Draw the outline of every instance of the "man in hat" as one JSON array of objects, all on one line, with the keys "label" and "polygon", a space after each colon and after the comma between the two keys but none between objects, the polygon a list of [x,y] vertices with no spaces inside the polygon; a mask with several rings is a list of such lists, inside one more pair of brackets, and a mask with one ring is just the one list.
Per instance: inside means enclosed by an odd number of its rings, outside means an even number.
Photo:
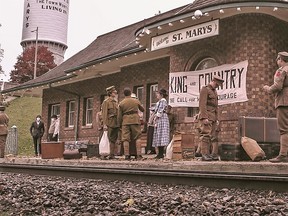
[{"label": "man in hat", "polygon": [[117,121],[118,107],[118,103],[116,100],[117,91],[115,87],[116,86],[111,86],[107,88],[106,87],[106,91],[108,96],[103,102],[101,107],[103,124],[103,129],[104,131],[108,131],[108,136],[110,144],[110,155],[106,158],[109,159],[115,159],[114,153],[117,151],[116,144],[116,142],[118,139],[119,126]]},{"label": "man in hat", "polygon": [[124,150],[125,160],[129,160],[131,155],[131,152],[129,152],[129,143],[132,142],[131,144],[135,145],[136,143],[136,159],[141,158],[142,158],[141,151],[141,144],[139,139],[141,134],[141,126],[140,117],[138,113],[138,111],[144,112],[144,107],[142,106],[140,101],[136,98],[132,98],[131,95],[131,89],[127,87],[127,88],[124,89],[124,94],[125,98],[119,103],[118,117],[118,121],[121,126],[121,138],[123,142],[124,148]]},{"label": "man in hat", "polygon": [[5,110],[5,106],[1,105],[0,106],[0,158],[4,158],[4,155],[6,140],[8,132],[7,126],[8,127],[9,118],[4,112]]},{"label": "man in hat", "polygon": [[[199,106],[199,129],[198,127],[201,148],[202,160],[205,161],[219,160],[218,151],[217,129],[219,125],[218,116],[218,97],[217,93],[216,88],[223,85],[224,80],[220,76],[214,75],[211,81],[208,85],[202,87],[200,91]],[[212,153],[209,152],[212,144]]]},{"label": "man in hat", "polygon": [[276,158],[270,159],[270,162],[276,163],[279,162],[288,162],[287,151],[288,153],[288,95],[288,52],[279,52],[277,57],[276,62],[279,68],[276,71],[274,75],[274,81],[271,86],[265,85],[263,87],[264,91],[270,94],[274,94],[275,98],[275,103],[277,122],[280,133],[280,150],[279,154]]}]

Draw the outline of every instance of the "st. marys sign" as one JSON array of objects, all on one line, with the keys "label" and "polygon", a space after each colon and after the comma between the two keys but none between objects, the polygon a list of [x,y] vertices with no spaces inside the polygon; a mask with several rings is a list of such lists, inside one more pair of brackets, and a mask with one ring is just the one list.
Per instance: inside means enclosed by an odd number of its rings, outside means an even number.
[{"label": "st. marys sign", "polygon": [[157,36],[153,37],[151,43],[151,51],[159,49],[176,45],[205,38],[217,35],[219,34],[219,20],[214,20],[209,22],[203,23],[199,25],[193,26],[187,28],[172,32]]},{"label": "st. marys sign", "polygon": [[243,102],[248,100],[246,92],[246,78],[247,74],[248,60],[234,64],[227,64],[208,69],[198,71],[178,72],[169,74],[169,104],[173,107],[199,107],[199,96],[201,87],[207,85],[211,80],[214,75],[218,75],[224,79],[223,86],[218,88],[217,90],[219,102],[219,105],[229,104],[239,102]]}]

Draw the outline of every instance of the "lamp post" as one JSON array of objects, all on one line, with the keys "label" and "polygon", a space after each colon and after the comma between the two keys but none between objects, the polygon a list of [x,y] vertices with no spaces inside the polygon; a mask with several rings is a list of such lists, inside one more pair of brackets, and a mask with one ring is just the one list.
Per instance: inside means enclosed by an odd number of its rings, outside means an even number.
[{"label": "lamp post", "polygon": [[36,76],[37,66],[37,58],[38,44],[38,28],[37,26],[36,30],[30,32],[36,32],[36,39],[35,52],[34,67],[34,79],[35,79],[37,75]]}]

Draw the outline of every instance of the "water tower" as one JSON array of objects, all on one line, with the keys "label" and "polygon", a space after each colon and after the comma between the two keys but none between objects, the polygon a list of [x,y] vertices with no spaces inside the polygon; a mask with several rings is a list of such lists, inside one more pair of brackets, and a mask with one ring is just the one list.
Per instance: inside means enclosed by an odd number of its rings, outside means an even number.
[{"label": "water tower", "polygon": [[40,46],[46,46],[53,54],[54,58],[54,62],[58,65],[64,61],[64,55],[67,48],[67,38],[68,24],[69,4],[69,0],[24,0],[24,14],[23,19],[22,38],[21,45],[23,49],[32,47],[36,45],[36,43]]}]

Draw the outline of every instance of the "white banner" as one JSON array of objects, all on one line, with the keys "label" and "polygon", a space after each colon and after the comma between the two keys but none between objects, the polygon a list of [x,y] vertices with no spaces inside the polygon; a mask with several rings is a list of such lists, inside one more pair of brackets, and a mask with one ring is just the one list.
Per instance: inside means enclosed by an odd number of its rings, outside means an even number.
[{"label": "white banner", "polygon": [[239,102],[243,102],[248,100],[246,92],[246,78],[247,74],[248,60],[234,64],[227,64],[204,70],[196,71],[182,72],[170,73],[169,78],[169,104],[173,107],[199,107],[199,96],[201,87],[207,85],[211,80],[214,75],[218,75],[224,79],[223,86],[217,89],[219,105],[229,104]]},{"label": "white banner", "polygon": [[214,20],[209,22],[208,22],[176,31],[171,32],[157,36],[151,38],[151,51],[159,49],[176,45],[205,38],[214,36],[219,34],[219,20]]}]

